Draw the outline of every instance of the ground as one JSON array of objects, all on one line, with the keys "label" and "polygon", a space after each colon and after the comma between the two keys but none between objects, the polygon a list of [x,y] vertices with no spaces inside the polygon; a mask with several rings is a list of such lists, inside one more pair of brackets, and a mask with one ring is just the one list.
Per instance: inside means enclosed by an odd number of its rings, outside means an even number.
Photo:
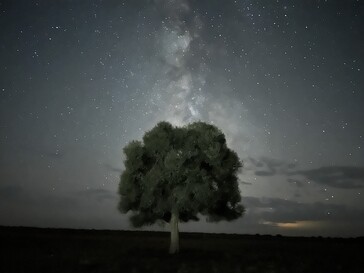
[{"label": "ground", "polygon": [[159,272],[225,272],[258,272],[297,272],[363,272],[364,264],[362,257],[364,250],[364,238],[349,239],[289,237],[277,236],[213,234],[189,233],[181,233],[181,253],[177,255],[168,255],[169,234],[161,232],[121,231],[76,230],[66,229],[51,229],[0,227],[0,272],[4,273],[31,272],[68,272],[85,272],[89,273],[98,272]]}]

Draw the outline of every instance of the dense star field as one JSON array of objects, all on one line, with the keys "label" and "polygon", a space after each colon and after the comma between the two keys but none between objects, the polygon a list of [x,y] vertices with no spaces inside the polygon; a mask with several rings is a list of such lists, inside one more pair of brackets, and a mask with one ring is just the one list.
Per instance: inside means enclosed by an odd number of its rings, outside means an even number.
[{"label": "dense star field", "polygon": [[[313,236],[364,236],[364,212],[364,89],[364,5],[362,0],[309,0],[305,1],[273,0],[151,0],[135,1],[97,0],[31,1],[19,0],[0,2],[0,225],[102,229],[131,229],[127,215],[122,215],[117,211],[119,177],[124,168],[122,148],[131,140],[139,139],[159,121],[166,121],[179,126],[200,120],[216,125],[226,136],[229,147],[238,153],[245,164],[239,176],[242,201],[246,209],[244,217],[232,222],[209,223],[203,222],[181,224],[180,231],[252,234],[273,234]],[[166,230],[163,226],[153,225],[146,230]]]}]

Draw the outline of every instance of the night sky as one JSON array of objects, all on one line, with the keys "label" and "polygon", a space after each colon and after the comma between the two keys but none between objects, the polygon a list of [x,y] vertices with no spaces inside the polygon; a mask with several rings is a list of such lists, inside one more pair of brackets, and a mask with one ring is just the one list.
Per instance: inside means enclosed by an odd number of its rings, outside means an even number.
[{"label": "night sky", "polygon": [[[9,1],[0,2],[0,225],[105,229],[131,229],[127,216],[117,211],[119,177],[124,167],[122,149],[130,140],[139,139],[159,121],[166,120],[177,126],[200,120],[217,125],[225,134],[229,145],[245,163],[239,179],[242,199],[247,210],[244,217],[236,221],[213,224],[203,221],[181,225],[181,231],[318,236],[363,236],[364,231],[364,3],[360,0],[259,0],[165,0],[125,1],[117,0]],[[151,230],[167,230],[167,226],[155,226],[145,228]]]}]

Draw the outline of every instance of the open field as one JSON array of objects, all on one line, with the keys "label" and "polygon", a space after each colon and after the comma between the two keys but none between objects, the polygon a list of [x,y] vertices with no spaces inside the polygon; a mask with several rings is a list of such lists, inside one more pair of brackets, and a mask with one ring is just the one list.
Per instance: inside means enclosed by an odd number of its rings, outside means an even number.
[{"label": "open field", "polygon": [[156,232],[118,231],[75,230],[67,229],[51,229],[0,227],[0,273],[31,272],[43,273],[60,272],[106,272],[238,272],[331,272],[364,272],[364,238],[348,239],[308,238],[273,236],[234,235],[186,233],[181,233],[181,253],[173,256],[168,254],[169,238],[169,233]]}]

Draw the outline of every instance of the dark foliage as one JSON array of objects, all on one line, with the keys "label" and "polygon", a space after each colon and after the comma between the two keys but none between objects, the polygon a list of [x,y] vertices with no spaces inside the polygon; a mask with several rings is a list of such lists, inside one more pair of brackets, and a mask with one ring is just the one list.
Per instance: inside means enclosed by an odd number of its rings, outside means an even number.
[{"label": "dark foliage", "polygon": [[224,134],[215,126],[201,122],[196,122],[183,127],[173,127],[169,122],[160,122],[151,130],[145,133],[142,141],[133,141],[124,148],[125,158],[125,169],[122,173],[120,182],[119,191],[121,197],[119,208],[122,213],[132,211],[131,219],[132,224],[137,227],[154,223],[159,220],[170,221],[172,213],[178,215],[179,221],[186,222],[192,220],[198,220],[198,214],[205,215],[209,221],[232,220],[242,216],[244,209],[240,203],[241,199],[238,184],[238,171],[242,165],[236,153],[227,147]]}]

